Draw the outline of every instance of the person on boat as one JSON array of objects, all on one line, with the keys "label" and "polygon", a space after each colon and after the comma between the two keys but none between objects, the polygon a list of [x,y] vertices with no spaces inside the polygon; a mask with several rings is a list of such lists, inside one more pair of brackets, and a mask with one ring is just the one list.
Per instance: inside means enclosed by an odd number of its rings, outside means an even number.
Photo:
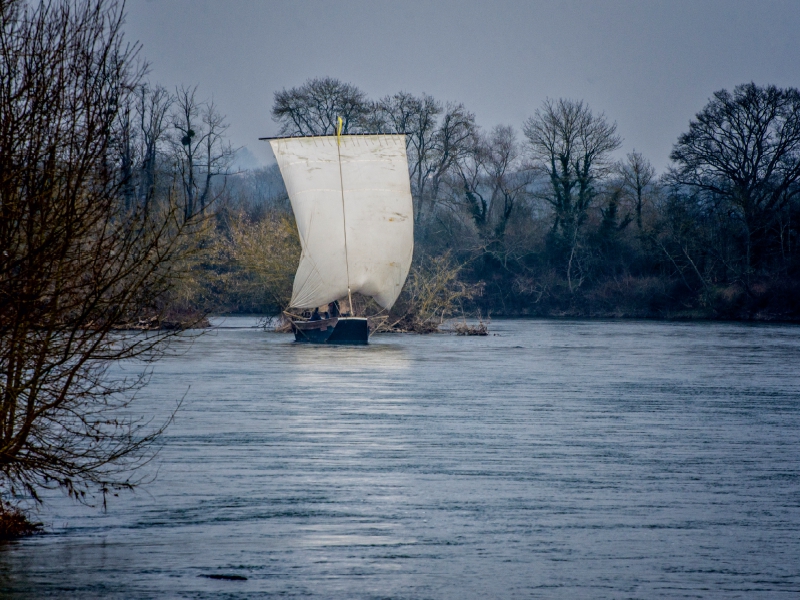
[{"label": "person on boat", "polygon": [[319,308],[315,307],[313,312],[309,320],[312,321],[317,321],[321,320],[321,316],[319,312]]},{"label": "person on boat", "polygon": [[332,318],[340,317],[340,308],[338,300],[336,300],[328,304],[328,312]]}]

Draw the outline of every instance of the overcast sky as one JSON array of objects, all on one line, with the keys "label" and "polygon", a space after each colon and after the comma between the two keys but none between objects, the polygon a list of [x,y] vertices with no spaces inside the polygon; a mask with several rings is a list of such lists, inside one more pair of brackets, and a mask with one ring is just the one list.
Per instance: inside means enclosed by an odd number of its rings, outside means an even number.
[{"label": "overcast sky", "polygon": [[477,0],[262,1],[128,0],[126,35],[143,43],[143,54],[151,64],[150,80],[167,86],[199,84],[200,97],[212,97],[229,120],[231,141],[250,150],[250,164],[272,162],[268,144],[256,138],[275,134],[277,127],[269,115],[275,90],[296,86],[315,76],[332,76],[354,84],[374,98],[402,90],[417,94],[426,92],[441,100],[463,102],[484,129],[503,123],[519,128],[547,97],[581,99],[616,123],[624,141],[622,152],[641,151],[660,172],[667,166],[671,146],[714,91],[746,82],[800,87],[800,0],[583,1]]}]

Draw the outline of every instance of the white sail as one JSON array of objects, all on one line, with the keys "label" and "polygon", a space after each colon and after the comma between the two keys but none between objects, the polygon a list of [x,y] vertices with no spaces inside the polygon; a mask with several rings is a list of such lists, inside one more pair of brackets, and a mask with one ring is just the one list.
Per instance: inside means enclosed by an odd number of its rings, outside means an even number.
[{"label": "white sail", "polygon": [[340,136],[338,145],[336,136],[274,139],[270,142],[284,180],[296,219],[302,250],[300,262],[295,276],[291,306],[298,308],[316,307],[347,296],[348,290],[370,296],[385,308],[391,307],[399,295],[411,264],[413,249],[413,212],[404,135],[365,135],[361,136]]}]

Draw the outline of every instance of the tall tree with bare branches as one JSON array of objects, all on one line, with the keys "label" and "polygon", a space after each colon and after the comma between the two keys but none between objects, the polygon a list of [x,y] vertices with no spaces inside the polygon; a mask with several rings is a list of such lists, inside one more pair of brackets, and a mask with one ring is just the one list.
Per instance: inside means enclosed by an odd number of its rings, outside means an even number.
[{"label": "tall tree with bare branches", "polygon": [[608,172],[610,166],[609,155],[621,145],[621,139],[616,133],[616,124],[608,122],[603,114],[595,115],[584,102],[565,99],[549,100],[524,123],[524,130],[534,164],[548,176],[550,185],[544,197],[554,209],[554,229],[560,229],[566,237],[571,237],[575,229],[581,225],[589,208],[599,191],[597,185],[599,179]]},{"label": "tall tree with bare branches", "polygon": [[610,154],[621,145],[621,139],[616,133],[616,124],[608,122],[603,114],[594,114],[584,102],[565,99],[548,100],[525,122],[523,130],[528,140],[530,154],[535,166],[547,175],[550,184],[540,196],[552,206],[554,217],[552,232],[558,236],[567,253],[567,274],[570,290],[574,290],[573,279],[573,269],[577,264],[580,229],[586,219],[588,210],[599,193],[598,183],[611,169]]},{"label": "tall tree with bare branches", "polygon": [[621,191],[632,206],[638,230],[642,231],[643,225],[642,214],[653,191],[655,180],[655,170],[651,163],[641,153],[634,151],[626,155],[626,159],[617,164],[617,168],[620,179]]},{"label": "tall tree with bare branches", "polygon": [[162,331],[147,335],[119,330],[119,324],[135,322],[144,313],[156,316],[174,280],[176,266],[185,254],[194,220],[186,221],[174,190],[153,202],[126,202],[125,190],[137,165],[123,165],[118,151],[143,70],[135,61],[138,48],[123,41],[123,5],[113,0],[54,1],[32,6],[23,0],[0,3],[0,229],[0,495],[4,503],[20,492],[36,496],[41,487],[60,486],[79,500],[91,492],[135,485],[131,470],[150,457],[150,446],[161,430],[126,409],[144,378],[126,379],[113,375],[110,366],[120,360],[157,358],[171,333]]},{"label": "tall tree with bare branches", "polygon": [[234,157],[235,151],[224,135],[228,128],[225,118],[219,111],[213,101],[201,101],[196,98],[197,86],[189,87],[183,86],[176,91],[172,121],[174,130],[173,143],[175,161],[182,180],[184,197],[185,217],[190,218],[198,213],[203,214],[212,199],[212,184],[215,178],[227,176]]}]

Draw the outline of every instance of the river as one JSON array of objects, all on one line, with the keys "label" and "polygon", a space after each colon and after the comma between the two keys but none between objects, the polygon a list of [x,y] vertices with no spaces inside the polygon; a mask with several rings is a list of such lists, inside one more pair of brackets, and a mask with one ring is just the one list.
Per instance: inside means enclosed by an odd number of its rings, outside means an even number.
[{"label": "river", "polygon": [[378,335],[368,347],[313,347],[294,344],[291,337],[252,329],[252,318],[215,319],[218,328],[178,345],[180,352],[161,361],[135,405],[143,414],[161,418],[185,394],[185,400],[150,471],[156,479],[134,493],[111,497],[107,510],[77,506],[58,492],[48,494],[39,515],[48,533],[0,547],[0,593],[7,598],[444,598],[786,598],[800,595],[800,326],[622,321],[494,320],[489,337]]}]

